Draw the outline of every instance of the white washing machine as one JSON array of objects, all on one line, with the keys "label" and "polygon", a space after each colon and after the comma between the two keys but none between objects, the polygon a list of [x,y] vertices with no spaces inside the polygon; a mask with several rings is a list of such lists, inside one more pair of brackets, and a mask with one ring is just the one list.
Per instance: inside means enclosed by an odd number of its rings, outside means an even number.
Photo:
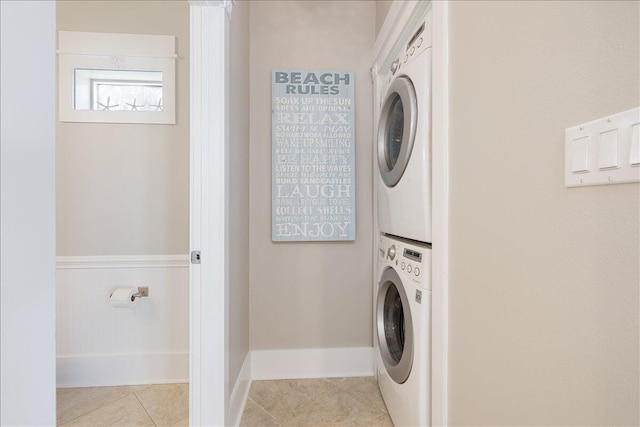
[{"label": "white washing machine", "polygon": [[411,36],[401,53],[393,62],[385,80],[386,94],[382,99],[377,139],[378,169],[378,208],[379,226],[381,232],[422,242],[431,242],[431,57],[432,53],[431,14],[428,14]]},{"label": "white washing machine", "polygon": [[379,244],[378,267],[378,287],[375,310],[377,339],[376,346],[376,372],[381,393],[395,426],[429,426],[431,420],[431,246],[426,244],[421,245],[408,240],[381,235]]}]

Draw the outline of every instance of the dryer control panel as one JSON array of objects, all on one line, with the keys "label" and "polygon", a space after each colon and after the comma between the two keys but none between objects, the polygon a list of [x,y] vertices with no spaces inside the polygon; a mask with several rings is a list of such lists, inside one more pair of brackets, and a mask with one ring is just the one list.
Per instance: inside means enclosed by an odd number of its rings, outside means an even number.
[{"label": "dryer control panel", "polygon": [[429,21],[424,21],[416,30],[408,41],[405,49],[401,51],[396,59],[392,63],[389,72],[388,79],[391,80],[396,74],[401,72],[403,66],[409,63],[427,49],[432,47],[431,27],[428,25]]},{"label": "dryer control panel", "polygon": [[410,240],[387,235],[381,235],[379,243],[378,260],[381,266],[385,265],[393,267],[401,277],[405,277],[422,288],[431,289],[431,245],[417,242]]},{"label": "dryer control panel", "polygon": [[426,27],[426,23],[424,21],[421,26],[416,31],[408,43],[404,53],[399,56],[400,62],[399,70],[401,70],[403,65],[409,63],[421,53],[432,46],[431,39],[430,28]]},{"label": "dryer control panel", "polygon": [[[397,57],[391,63],[388,70],[382,70],[387,73],[385,75],[384,85],[382,88],[383,95],[394,78],[402,74],[402,69],[408,64],[419,56],[419,54],[432,47],[432,39],[431,20],[429,16],[426,20],[422,21],[408,39],[406,45],[403,45]],[[381,102],[385,99],[383,96]]]}]

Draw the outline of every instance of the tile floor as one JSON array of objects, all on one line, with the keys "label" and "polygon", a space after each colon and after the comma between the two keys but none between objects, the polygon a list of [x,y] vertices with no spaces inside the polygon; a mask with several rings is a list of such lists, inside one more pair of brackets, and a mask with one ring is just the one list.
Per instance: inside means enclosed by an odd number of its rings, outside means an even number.
[{"label": "tile floor", "polygon": [[[240,426],[247,427],[288,426],[393,426],[374,377],[253,381]],[[57,426],[156,426],[177,427],[188,426],[188,384],[164,384],[154,385],[57,389]]]},{"label": "tile floor", "polygon": [[162,384],[154,385],[107,387],[75,388],[57,389],[57,426],[63,426],[157,426],[176,427],[189,426],[188,410],[188,384]]},{"label": "tile floor", "polygon": [[393,426],[374,377],[358,377],[351,378],[307,379],[289,380],[253,381],[240,426],[244,427],[285,426]]}]

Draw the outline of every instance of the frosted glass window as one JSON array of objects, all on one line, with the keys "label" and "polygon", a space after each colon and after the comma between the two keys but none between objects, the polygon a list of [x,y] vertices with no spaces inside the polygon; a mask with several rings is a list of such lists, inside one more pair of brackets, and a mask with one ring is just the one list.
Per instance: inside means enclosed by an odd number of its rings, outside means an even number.
[{"label": "frosted glass window", "polygon": [[107,69],[84,69],[76,68],[74,72],[74,100],[73,109],[78,110],[152,112],[163,112],[163,73],[158,71],[113,70]]},{"label": "frosted glass window", "polygon": [[59,31],[58,36],[59,120],[63,122],[165,124],[175,124],[176,68],[175,36]]}]

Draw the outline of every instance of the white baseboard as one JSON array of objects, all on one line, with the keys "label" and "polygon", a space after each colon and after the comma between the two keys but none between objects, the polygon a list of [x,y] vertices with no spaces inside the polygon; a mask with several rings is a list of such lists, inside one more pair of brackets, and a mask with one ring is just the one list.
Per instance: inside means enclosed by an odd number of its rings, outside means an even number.
[{"label": "white baseboard", "polygon": [[242,367],[232,391],[230,395],[229,404],[229,410],[228,425],[233,426],[239,426],[245,407],[251,384],[252,361],[251,352],[248,352],[243,363]]},{"label": "white baseboard", "polygon": [[373,363],[373,347],[351,347],[346,348],[302,349],[278,350],[260,350],[251,352],[251,380],[282,379],[309,378],[374,376]]},{"label": "white baseboard", "polygon": [[173,383],[189,383],[189,355],[187,351],[179,353],[149,353],[127,354],[107,354],[72,356],[58,356],[56,370],[57,384],[58,388],[152,384]]}]

